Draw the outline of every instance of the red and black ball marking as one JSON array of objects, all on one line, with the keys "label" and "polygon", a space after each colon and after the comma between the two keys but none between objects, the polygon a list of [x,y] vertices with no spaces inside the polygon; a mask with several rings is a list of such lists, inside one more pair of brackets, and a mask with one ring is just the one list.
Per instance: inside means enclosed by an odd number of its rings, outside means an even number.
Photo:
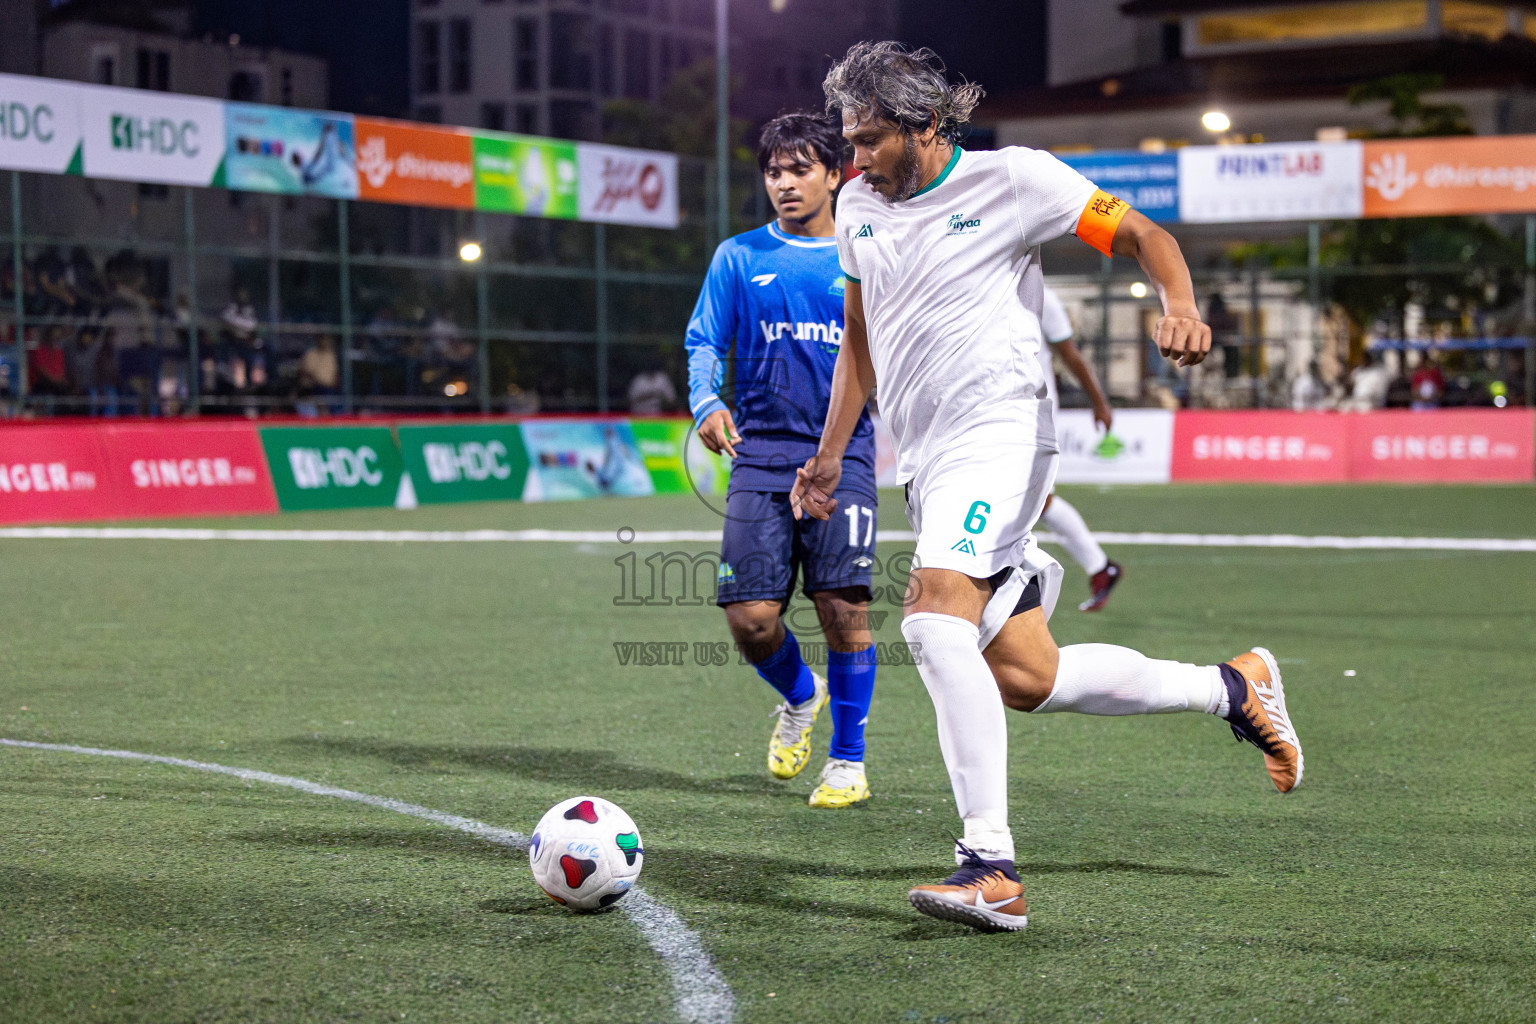
[{"label": "red and black ball marking", "polygon": [[566,811],[563,817],[568,820],[581,820],[591,824],[597,823],[598,817],[593,802],[589,800],[585,800]]},{"label": "red and black ball marking", "polygon": [[567,886],[573,890],[577,889],[595,872],[597,865],[593,860],[575,858],[567,853],[560,858],[560,865],[564,873]]}]

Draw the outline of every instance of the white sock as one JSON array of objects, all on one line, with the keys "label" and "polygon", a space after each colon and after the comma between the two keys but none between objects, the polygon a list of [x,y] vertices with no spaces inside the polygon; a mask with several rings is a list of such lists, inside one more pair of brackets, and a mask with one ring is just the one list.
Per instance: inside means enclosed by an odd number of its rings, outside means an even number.
[{"label": "white sock", "polygon": [[1052,497],[1040,520],[1041,524],[1055,534],[1068,553],[1090,576],[1104,569],[1108,564],[1109,558],[1096,540],[1080,513],[1072,505],[1057,495]]},{"label": "white sock", "polygon": [[1059,666],[1051,694],[1034,713],[1068,712],[1109,716],[1168,713],[1188,711],[1219,714],[1226,699],[1226,690],[1218,667],[1154,660],[1134,650],[1106,644],[1082,644],[1061,648]]},{"label": "white sock", "polygon": [[958,617],[934,613],[915,613],[904,618],[901,628],[935,708],[941,749],[950,776],[957,808],[965,823],[967,843],[986,859],[1014,859],[1013,842],[1007,826],[1007,732],[1004,706],[995,680],[978,647],[979,627]]}]

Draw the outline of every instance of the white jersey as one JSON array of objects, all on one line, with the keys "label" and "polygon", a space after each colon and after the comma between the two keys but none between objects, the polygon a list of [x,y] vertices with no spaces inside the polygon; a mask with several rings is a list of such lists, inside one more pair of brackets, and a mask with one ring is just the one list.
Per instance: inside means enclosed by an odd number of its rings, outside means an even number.
[{"label": "white jersey", "polygon": [[1032,443],[1055,449],[1055,439],[1040,356],[1043,279],[1039,267],[1039,246],[1088,223],[1090,202],[1112,209],[1118,200],[1096,198],[1096,186],[1048,153],[1022,148],[964,153],[957,148],[941,176],[907,200],[889,205],[858,177],[841,191],[836,234],[843,272],[860,287],[882,414],[893,435],[899,482],[906,483],[932,458],[966,444]]},{"label": "white jersey", "polygon": [[1059,397],[1052,358],[1052,347],[1073,338],[1075,331],[1064,305],[1054,290],[1047,286],[1043,291],[1043,303],[1040,321],[1044,338],[1048,344],[1040,347],[1039,354],[1053,411],[1059,408]]}]

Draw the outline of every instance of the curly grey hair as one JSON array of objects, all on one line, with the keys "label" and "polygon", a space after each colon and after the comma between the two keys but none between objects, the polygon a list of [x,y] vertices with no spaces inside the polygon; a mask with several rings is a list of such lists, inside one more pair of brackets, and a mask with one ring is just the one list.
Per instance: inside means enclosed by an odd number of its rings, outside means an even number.
[{"label": "curly grey hair", "polygon": [[842,60],[833,65],[823,82],[828,112],[839,117],[846,111],[854,111],[861,119],[867,115],[896,125],[903,131],[913,135],[935,126],[938,135],[955,144],[965,136],[972,113],[985,92],[979,85],[963,80],[953,84],[946,79],[944,62],[929,48],[912,49],[898,42],[861,42],[853,45]]}]

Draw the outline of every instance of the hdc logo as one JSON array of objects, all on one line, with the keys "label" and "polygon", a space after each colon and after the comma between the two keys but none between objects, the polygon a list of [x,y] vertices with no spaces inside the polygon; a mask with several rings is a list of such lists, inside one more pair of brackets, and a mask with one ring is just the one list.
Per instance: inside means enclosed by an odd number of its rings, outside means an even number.
[{"label": "hdc logo", "polygon": [[507,462],[508,450],[502,442],[494,440],[486,443],[468,442],[457,445],[446,443],[425,443],[422,452],[430,480],[435,484],[455,483],[465,480],[481,482],[491,479],[506,480],[512,475],[512,468]]},{"label": "hdc logo", "polygon": [[329,487],[354,488],[361,484],[371,487],[379,486],[383,480],[383,472],[377,468],[379,457],[371,446],[364,445],[354,449],[335,447],[323,451],[317,448],[290,448],[288,458],[296,486],[302,490],[324,489]]},{"label": "hdc logo", "polygon": [[181,122],[168,118],[136,118],[130,115],[113,114],[111,118],[111,144],[113,149],[148,153],[160,156],[181,155],[193,159],[200,153],[199,128],[196,122],[190,120]]},{"label": "hdc logo", "polygon": [[54,139],[54,113],[46,103],[30,107],[20,102],[0,103],[0,139],[18,142],[32,140],[46,144]]}]

